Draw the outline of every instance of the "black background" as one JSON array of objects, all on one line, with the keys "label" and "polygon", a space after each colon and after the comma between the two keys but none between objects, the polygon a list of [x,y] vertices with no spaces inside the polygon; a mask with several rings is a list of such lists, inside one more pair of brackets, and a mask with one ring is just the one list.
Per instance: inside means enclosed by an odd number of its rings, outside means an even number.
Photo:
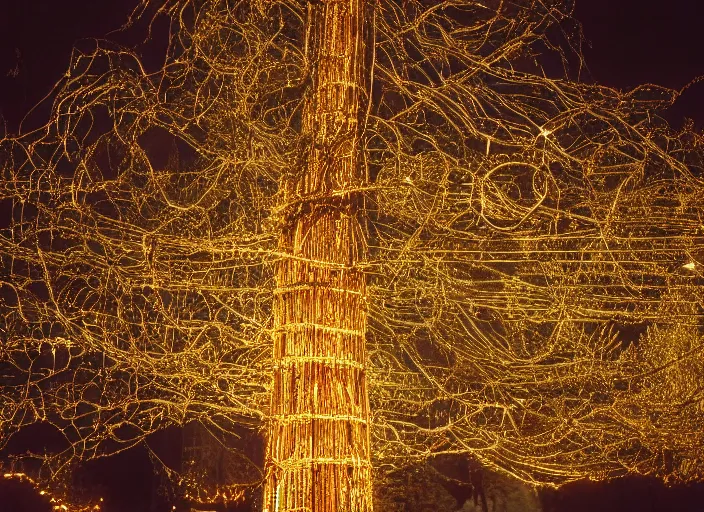
[{"label": "black background", "polygon": [[[0,121],[5,127],[0,133],[16,132],[25,114],[48,93],[67,68],[73,46],[90,47],[91,43],[81,38],[102,37],[128,45],[139,44],[148,67],[158,68],[164,47],[166,26],[157,24],[152,39],[143,44],[147,27],[143,22],[125,32],[110,32],[120,28],[136,5],[138,0],[0,0]],[[584,52],[591,77],[599,83],[618,88],[630,88],[647,82],[680,89],[704,74],[704,28],[698,0],[576,0],[575,16],[582,24],[587,43]],[[660,482],[641,478],[630,478],[608,483],[577,483],[544,495],[545,512],[612,512],[704,512],[704,485],[667,488]],[[144,451],[138,449],[121,454],[106,465],[96,466],[92,479],[102,487],[101,495],[106,497],[107,512],[127,510],[158,512],[171,508],[153,493],[150,463]],[[675,128],[681,126],[685,118],[693,119],[699,132],[704,130],[704,80],[690,86],[665,115]],[[50,510],[50,506],[25,486],[0,480],[0,512],[41,512]],[[35,110],[24,122],[23,129],[39,126],[48,114],[48,104]],[[159,442],[168,442],[168,434]]]}]

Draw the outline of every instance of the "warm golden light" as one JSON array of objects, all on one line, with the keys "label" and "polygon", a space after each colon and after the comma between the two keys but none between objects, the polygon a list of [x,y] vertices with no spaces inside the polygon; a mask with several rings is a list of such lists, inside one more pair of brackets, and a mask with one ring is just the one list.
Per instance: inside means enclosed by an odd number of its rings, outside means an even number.
[{"label": "warm golden light", "polygon": [[318,67],[312,78],[312,94],[303,109],[302,131],[312,145],[303,171],[282,179],[281,218],[282,232],[277,246],[282,258],[276,263],[276,287],[274,291],[274,324],[273,385],[269,422],[263,512],[297,510],[370,512],[373,508],[369,436],[369,400],[367,391],[365,342],[367,298],[365,278],[360,266],[366,258],[365,241],[359,220],[359,188],[365,184],[358,161],[359,131],[358,124],[363,88],[363,33],[364,3],[360,0],[338,0],[308,5],[305,59]]},{"label": "warm golden light", "polygon": [[[12,214],[0,230],[0,371],[0,447],[26,426],[41,424],[57,435],[56,448],[2,460],[4,476],[29,473],[36,487],[71,507],[71,475],[79,464],[128,449],[169,426],[197,423],[218,446],[207,457],[219,457],[218,474],[199,468],[191,449],[180,468],[169,466],[146,444],[159,473],[186,499],[200,503],[233,502],[261,488],[267,512],[372,510],[372,484],[380,487],[400,468],[444,454],[462,455],[530,484],[555,486],[583,478],[599,480],[626,474],[651,474],[675,483],[704,478],[704,273],[704,138],[689,127],[676,133],[658,115],[678,94],[650,84],[625,92],[568,79],[569,72],[545,71],[538,50],[580,65],[581,56],[562,53],[545,34],[569,17],[561,0],[531,3],[328,0],[242,2],[170,0],[159,9],[172,23],[169,55],[163,68],[150,73],[130,50],[101,48],[76,54],[55,92],[51,119],[41,130],[0,140],[0,206]],[[268,442],[263,468],[238,440],[245,429],[260,430]]]}]

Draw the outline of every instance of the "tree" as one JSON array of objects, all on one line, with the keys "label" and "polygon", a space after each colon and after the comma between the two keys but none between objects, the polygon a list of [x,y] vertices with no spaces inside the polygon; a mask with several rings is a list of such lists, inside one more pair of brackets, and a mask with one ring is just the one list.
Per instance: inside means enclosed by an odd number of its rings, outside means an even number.
[{"label": "tree", "polygon": [[359,107],[363,89],[363,0],[347,0],[308,4],[306,58],[316,68],[311,74],[311,98],[304,107],[302,134],[309,137],[307,159],[300,174],[283,178],[282,221],[274,303],[274,365],[264,501],[264,512],[284,510],[363,511],[372,510],[371,468],[369,446],[369,403],[367,391],[365,339],[367,298],[364,273],[358,267],[364,258],[364,239],[358,217],[359,195],[363,182],[357,160]]},{"label": "tree", "polygon": [[[1,439],[5,447],[21,429],[41,422],[62,438],[50,451],[6,456],[2,469],[9,474],[27,472],[69,497],[68,477],[79,463],[125,450],[167,426],[198,422],[230,451],[228,482],[209,482],[200,474],[164,465],[165,474],[198,500],[239,500],[244,490],[264,484],[265,510],[312,506],[314,511],[371,508],[370,456],[377,486],[405,467],[442,455],[469,456],[489,468],[536,485],[557,485],[580,478],[605,479],[628,473],[652,474],[676,482],[702,479],[701,293],[704,228],[702,221],[702,136],[688,128],[676,133],[657,115],[678,93],[649,85],[623,92],[580,81],[579,39],[570,35],[570,6],[562,2],[377,1],[352,1],[167,1],[157,10],[173,22],[165,66],[150,73],[128,49],[100,46],[76,53],[66,76],[54,91],[52,117],[43,129],[2,139],[2,206],[13,213],[0,238],[3,314]],[[243,427],[266,431],[269,442],[263,471],[232,441]],[[661,377],[672,391],[656,390]],[[325,503],[319,489],[334,491]]]}]

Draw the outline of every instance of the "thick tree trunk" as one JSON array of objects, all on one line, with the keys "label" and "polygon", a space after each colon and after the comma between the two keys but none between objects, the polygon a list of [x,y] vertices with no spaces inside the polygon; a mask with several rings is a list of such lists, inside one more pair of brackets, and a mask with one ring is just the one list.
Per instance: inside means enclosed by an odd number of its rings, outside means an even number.
[{"label": "thick tree trunk", "polygon": [[275,304],[274,369],[264,502],[264,512],[308,511],[315,512],[368,512],[372,511],[369,441],[369,413],[365,371],[366,292],[364,275],[358,266],[363,259],[364,241],[358,218],[358,190],[363,180],[357,161],[358,123],[364,48],[362,38],[363,0],[326,0],[309,4],[307,55],[311,64],[313,93],[305,113],[304,128],[311,138],[309,157],[303,172],[284,183],[284,225],[280,241],[281,258],[276,272],[277,284]]}]

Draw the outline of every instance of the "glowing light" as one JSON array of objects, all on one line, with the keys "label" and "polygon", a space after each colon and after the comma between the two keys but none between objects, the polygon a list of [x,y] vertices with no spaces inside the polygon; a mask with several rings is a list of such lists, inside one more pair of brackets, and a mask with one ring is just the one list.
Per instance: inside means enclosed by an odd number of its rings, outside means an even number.
[{"label": "glowing light", "polygon": [[[364,501],[371,495],[371,473],[381,482],[400,467],[443,453],[479,458],[482,464],[535,485],[559,485],[580,478],[603,479],[634,472],[685,482],[704,478],[702,392],[704,388],[700,254],[704,254],[701,134],[671,130],[656,114],[672,100],[661,88],[639,89],[636,94],[527,73],[514,63],[548,40],[546,29],[570,15],[564,1],[463,3],[465,27],[442,2],[367,2],[369,30],[361,30],[356,1],[257,2],[259,9],[233,8],[236,2],[198,2],[198,16],[179,17],[178,0],[161,10],[175,23],[166,66],[148,74],[137,56],[127,50],[74,54],[70,78],[56,89],[51,117],[41,130],[0,140],[0,203],[12,212],[0,233],[3,278],[0,284],[0,361],[9,383],[0,390],[0,424],[11,434],[38,422],[63,434],[70,446],[61,453],[22,454],[0,466],[6,478],[26,478],[17,468],[41,468],[27,478],[58,509],[91,510],[92,504],[70,504],[71,471],[83,461],[119,452],[170,426],[200,422],[217,442],[217,450],[202,454],[226,468],[220,482],[194,463],[177,472],[153,457],[160,473],[184,496],[203,505],[244,500],[245,493],[267,481],[265,510],[294,508],[324,471],[348,485],[339,498]],[[243,427],[268,433],[269,445],[264,470],[234,447]],[[311,26],[307,16],[325,11],[333,24]],[[634,325],[640,337],[626,344]]]}]

